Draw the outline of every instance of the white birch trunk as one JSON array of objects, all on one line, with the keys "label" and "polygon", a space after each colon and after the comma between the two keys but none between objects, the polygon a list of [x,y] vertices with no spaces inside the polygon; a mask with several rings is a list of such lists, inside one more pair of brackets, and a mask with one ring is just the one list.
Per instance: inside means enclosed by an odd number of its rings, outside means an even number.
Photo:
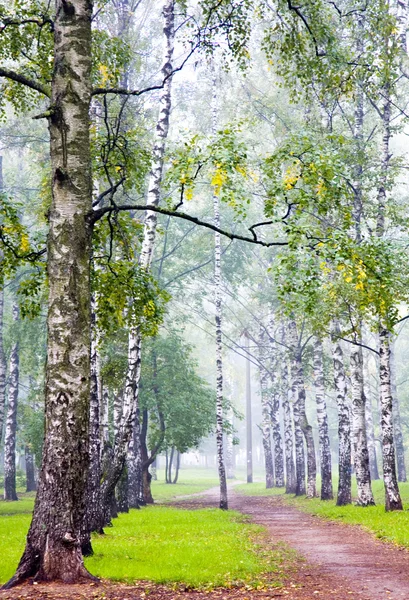
[{"label": "white birch trunk", "polygon": [[399,399],[397,389],[395,356],[394,347],[394,343],[391,341],[390,352],[391,350],[390,359],[391,379],[393,410],[393,417],[394,433],[397,459],[398,481],[406,483],[407,479],[405,461],[405,449],[403,439],[402,426],[400,412]]},{"label": "white birch trunk", "polygon": [[0,294],[0,445],[2,440],[3,434],[4,422],[5,410],[6,388],[6,376],[7,366],[3,343],[3,322],[4,300],[4,293],[1,283]]},{"label": "white birch trunk", "polygon": [[369,464],[369,456],[367,442],[365,412],[365,398],[363,386],[363,363],[362,348],[359,346],[353,346],[350,357],[351,373],[352,403],[352,431],[354,463],[358,490],[358,505],[363,506],[374,505],[375,503],[372,492]]},{"label": "white birch trunk", "polygon": [[338,433],[339,455],[338,463],[339,469],[339,477],[337,497],[337,506],[343,506],[352,503],[351,486],[351,433],[350,410],[347,394],[347,380],[345,372],[343,351],[339,339],[336,338],[339,333],[339,326],[335,322],[334,327],[333,352],[334,377],[338,414]]},{"label": "white birch trunk", "polygon": [[18,500],[16,489],[16,445],[17,423],[17,411],[19,387],[19,355],[18,328],[18,306],[14,304],[13,309],[14,339],[10,355],[9,381],[8,392],[8,404],[5,433],[4,454],[4,499],[10,501],[14,501]]},{"label": "white birch trunk", "polygon": [[280,425],[281,421],[280,416],[280,401],[279,384],[277,374],[277,368],[278,362],[276,345],[274,337],[274,323],[271,315],[268,331],[269,330],[271,358],[269,362],[270,370],[269,375],[271,384],[270,405],[271,427],[273,442],[274,467],[275,477],[275,485],[278,487],[284,487],[285,483],[284,470],[284,461],[283,444]]},{"label": "white birch trunk", "polygon": [[259,344],[259,355],[260,363],[259,370],[262,413],[262,439],[265,463],[265,467],[266,489],[274,487],[274,465],[272,449],[271,430],[271,418],[269,398],[270,394],[268,386],[269,375],[267,371],[262,365],[267,360],[266,345],[267,342],[265,329],[262,325],[260,329]]},{"label": "white birch trunk", "polygon": [[390,333],[385,329],[381,329],[379,336],[380,361],[380,393],[381,415],[382,443],[383,465],[383,475],[385,491],[385,509],[388,511],[403,509],[396,475],[395,452],[393,430],[392,403],[390,368]]},{"label": "white birch trunk", "polygon": [[370,388],[369,371],[364,366],[364,384],[365,406],[365,413],[367,433],[367,439],[369,458],[369,464],[371,476],[371,480],[379,480],[379,473],[378,469],[375,442],[374,422],[373,417],[372,394]]},{"label": "white birch trunk", "polygon": [[[296,394],[297,399],[294,405],[294,418],[298,420],[297,426],[300,427],[305,439],[307,454],[307,497],[312,498],[317,496],[316,487],[316,460],[315,447],[311,425],[308,422],[305,403],[306,397],[303,368],[295,321],[290,321],[289,330],[289,340],[292,351],[292,365],[291,369],[293,385],[292,385],[294,394]],[[296,431],[296,454],[297,452],[297,429]],[[298,489],[298,475],[297,477],[297,491]]]},{"label": "white birch trunk", "polygon": [[328,425],[328,417],[326,407],[323,362],[323,350],[321,340],[317,337],[314,344],[314,380],[317,410],[317,416],[319,432],[319,443],[321,476],[321,500],[328,500],[333,498],[332,478],[331,455]]},{"label": "white birch trunk", "polygon": [[[139,385],[141,360],[141,350],[142,340],[138,328],[132,327],[129,332],[128,351],[128,367],[125,388],[123,416],[115,454],[114,463],[110,478],[110,486],[115,486],[121,475],[128,452],[129,445],[133,435],[133,455],[131,459],[137,463],[137,475],[140,480],[140,499],[142,503],[142,485],[140,433]],[[155,132],[152,167],[148,184],[148,192],[146,206],[158,206],[160,199],[160,193],[163,170],[163,160],[169,127],[169,119],[171,107],[172,63],[173,59],[175,30],[174,26],[175,14],[175,0],[165,0],[163,11],[164,24],[163,28],[165,45],[162,69],[162,76],[165,82],[160,95],[160,110]],[[150,270],[155,241],[157,221],[157,216],[155,212],[147,210],[144,223],[144,232],[139,264],[146,271]]]},{"label": "white birch trunk", "polygon": [[[3,323],[4,301],[4,292],[3,288],[4,284],[4,278],[2,275],[0,278],[0,445],[2,440],[3,434],[5,410],[6,388],[6,378],[7,366],[3,342]],[[0,155],[0,193],[4,190],[3,178],[3,157]],[[2,252],[0,249],[0,272],[1,274]]]},{"label": "white birch trunk", "polygon": [[[215,320],[216,354],[216,433],[217,455],[218,468],[220,488],[220,508],[226,510],[228,506],[226,476],[224,460],[223,441],[223,375],[222,352],[222,310],[221,287],[221,234],[215,231],[214,242],[214,286]],[[217,129],[217,106],[216,83],[215,75],[213,73],[212,116],[212,132],[215,136]],[[213,194],[214,225],[219,228],[220,224],[219,199],[217,194]]]},{"label": "white birch trunk", "polygon": [[[385,490],[385,507],[386,511],[395,510],[401,510],[402,506],[397,479],[395,459],[395,448],[393,426],[393,403],[391,389],[390,362],[390,333],[381,321],[379,327],[379,356],[380,401],[381,413],[380,417],[383,464],[383,475]],[[382,239],[385,232],[385,216],[387,197],[386,191],[391,157],[390,147],[392,106],[391,101],[391,82],[388,77],[382,88],[383,96],[382,124],[383,128],[381,160],[381,174],[377,197],[378,209],[376,229],[377,236]]]},{"label": "white birch trunk", "polygon": [[296,481],[294,457],[294,444],[293,417],[291,411],[291,404],[289,398],[290,392],[288,382],[288,366],[286,356],[283,361],[281,376],[281,387],[282,403],[284,423],[285,456],[286,476],[286,493],[296,493]]},{"label": "white birch trunk", "polygon": [[83,565],[80,542],[84,511],[84,497],[88,467],[88,431],[90,384],[90,288],[91,228],[88,218],[92,211],[92,195],[89,117],[91,94],[91,28],[92,2],[88,0],[55,0],[52,91],[50,103],[53,111],[49,118],[52,195],[47,242],[48,303],[47,324],[47,354],[45,396],[46,428],[42,464],[32,522],[28,533],[26,546],[15,576],[6,585],[13,586],[29,577],[36,576],[38,580],[61,580],[69,584],[92,578]]},{"label": "white birch trunk", "polygon": [[303,434],[301,426],[301,412],[299,392],[299,381],[298,377],[299,373],[297,357],[298,349],[298,340],[297,336],[296,325],[294,321],[290,321],[288,328],[288,342],[291,349],[290,353],[291,365],[290,369],[291,379],[291,396],[293,409],[295,445],[296,488],[295,495],[300,496],[306,494],[305,477],[305,459]]}]

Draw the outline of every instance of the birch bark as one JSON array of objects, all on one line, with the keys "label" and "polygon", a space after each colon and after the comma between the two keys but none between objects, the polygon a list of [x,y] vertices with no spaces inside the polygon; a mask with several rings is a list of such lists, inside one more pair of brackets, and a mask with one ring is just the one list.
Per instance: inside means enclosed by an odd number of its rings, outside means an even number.
[{"label": "birch bark", "polygon": [[92,197],[89,116],[91,92],[91,27],[92,3],[88,0],[56,0],[54,26],[54,62],[52,86],[51,115],[49,119],[52,178],[52,203],[49,215],[49,230],[47,248],[47,264],[49,288],[47,325],[48,331],[45,397],[46,431],[42,463],[32,523],[27,538],[26,547],[15,576],[5,586],[10,587],[31,576],[36,576],[37,580],[60,580],[71,583],[91,578],[83,565],[80,544],[80,537],[84,512],[84,496],[88,467],[88,436],[90,377],[90,290],[91,230],[86,217],[92,210]]},{"label": "birch bark", "polygon": [[298,340],[295,321],[290,321],[288,328],[288,342],[291,349],[290,352],[291,366],[290,370],[291,376],[291,393],[293,409],[295,445],[296,490],[295,493],[298,496],[306,494],[305,477],[305,460],[303,434],[301,426],[301,414],[302,408],[300,404],[299,387],[300,383],[299,379]]},{"label": "birch bark", "polygon": [[291,405],[289,399],[288,374],[288,366],[285,359],[282,369],[282,387],[281,391],[282,395],[282,402],[284,421],[285,457],[286,473],[286,493],[296,493],[296,477],[294,459],[294,442],[293,421],[293,417],[291,413]]},{"label": "birch bark", "polygon": [[[228,506],[226,475],[224,460],[223,439],[223,375],[222,352],[222,310],[221,287],[221,236],[219,232],[215,232],[214,241],[214,292],[215,314],[216,359],[216,433],[217,455],[218,469],[220,489],[220,508],[227,510]],[[212,132],[215,136],[217,129],[217,105],[216,82],[215,76],[213,73],[212,92]],[[219,200],[218,196],[215,192],[213,195],[214,225],[220,229],[220,223]]]},{"label": "birch bark", "polygon": [[319,432],[319,443],[321,476],[321,500],[328,500],[333,498],[332,477],[331,455],[328,425],[328,418],[325,399],[324,370],[323,369],[323,350],[321,340],[317,337],[314,344],[314,380],[317,409],[317,416]]},{"label": "birch bark", "polygon": [[[228,415],[229,422],[232,430],[233,431],[228,433],[226,443],[226,473],[227,479],[235,479],[234,464],[234,445],[233,441],[234,435],[233,436],[234,420],[234,414],[232,409],[230,408]],[[234,397],[234,387],[232,383],[232,400]]]},{"label": "birch bark", "polygon": [[36,490],[35,472],[34,457],[30,447],[26,444],[24,450],[25,455],[26,471],[26,492],[31,492]]},{"label": "birch bark", "polygon": [[392,342],[390,346],[390,358],[391,382],[393,407],[393,419],[394,433],[396,448],[397,461],[398,477],[398,481],[406,483],[407,479],[405,461],[405,450],[404,445],[400,412],[399,399],[397,390],[396,373],[396,369],[394,343]]},{"label": "birch bark", "polygon": [[337,506],[343,506],[352,503],[351,484],[351,434],[350,411],[347,394],[347,380],[345,372],[343,351],[339,340],[336,335],[339,334],[339,326],[335,322],[334,327],[333,348],[334,380],[337,401],[338,417],[338,433],[339,455],[338,463],[339,477],[337,497]]},{"label": "birch bark", "polygon": [[[5,410],[6,388],[6,376],[7,368],[6,359],[4,351],[3,338],[3,323],[4,301],[4,289],[3,291],[4,279],[2,275],[0,278],[0,444],[3,437],[3,433]],[[3,157],[0,155],[0,193],[2,193],[4,189],[3,176]],[[0,250],[0,274],[1,272],[2,253]]]},{"label": "birch bark", "polygon": [[381,413],[382,444],[383,464],[383,475],[385,491],[385,509],[388,511],[403,509],[397,480],[395,460],[395,452],[393,431],[392,400],[390,373],[390,333],[385,329],[381,329],[379,336],[380,368],[380,391]]},{"label": "birch bark", "polygon": [[275,475],[275,485],[278,487],[284,487],[285,483],[284,470],[284,462],[283,443],[281,434],[280,403],[279,383],[277,375],[277,364],[278,366],[277,352],[274,333],[273,321],[271,317],[268,330],[270,339],[270,347],[271,357],[269,363],[270,368],[269,375],[271,385],[270,404],[271,427],[273,442],[274,469]]},{"label": "birch bark", "polygon": [[271,418],[269,396],[268,382],[269,376],[267,370],[262,366],[267,359],[266,352],[266,334],[264,326],[260,327],[259,346],[259,351],[260,365],[259,369],[262,413],[262,439],[265,464],[266,489],[274,487],[274,466],[271,439]]},{"label": "birch bark", "polygon": [[[157,213],[149,210],[149,206],[158,206],[160,199],[160,193],[163,171],[163,160],[169,127],[169,119],[171,107],[172,64],[174,48],[175,28],[175,0],[165,0],[163,11],[164,23],[163,27],[165,47],[162,69],[162,76],[165,82],[160,94],[160,110],[155,132],[152,167],[148,183],[147,208],[144,224],[143,240],[139,262],[140,266],[147,271],[150,270],[156,235]],[[128,347],[128,367],[125,386],[124,409],[122,423],[109,480],[105,483],[104,488],[115,486],[121,475],[132,437],[133,441],[131,446],[132,454],[130,461],[135,463],[129,470],[136,475],[136,484],[139,503],[143,503],[142,482],[142,465],[140,435],[141,430],[139,400],[138,396],[140,375],[142,341],[140,332],[138,328],[132,327],[129,332]]]},{"label": "birch bark", "polygon": [[363,363],[362,348],[359,346],[354,346],[350,356],[351,374],[352,402],[352,431],[354,463],[358,490],[358,505],[363,506],[374,505],[375,503],[372,492],[371,485],[371,479],[369,465],[369,456],[367,442],[365,414],[365,399],[363,387]]},{"label": "birch bark", "polygon": [[96,300],[94,295],[92,295],[91,302],[91,347],[90,366],[91,370],[90,377],[90,405],[89,428],[89,466],[87,483],[85,495],[85,500],[86,508],[84,518],[84,531],[82,535],[82,552],[85,557],[93,554],[90,535],[92,531],[97,531],[101,533],[104,525],[101,513],[101,491],[100,487],[101,473],[101,446],[100,423],[100,364],[98,348],[99,343],[96,318]]},{"label": "birch bark", "polygon": [[[311,425],[308,422],[307,415],[305,411],[305,396],[304,373],[295,321],[290,321],[288,332],[288,338],[291,348],[292,359],[291,366],[291,372],[293,396],[295,400],[293,406],[294,410],[295,440],[296,447],[297,495],[303,494],[302,489],[302,478],[305,483],[305,464],[301,465],[302,460],[304,460],[304,452],[302,444],[300,442],[300,429],[304,436],[307,449],[307,498],[314,498],[317,494],[316,480],[317,478],[317,464],[315,456],[315,448]],[[300,477],[297,475],[300,469]]]},{"label": "birch bark", "polygon": [[[390,333],[380,318],[379,329],[379,353],[380,357],[379,366],[380,370],[379,375],[380,381],[381,431],[383,466],[383,475],[385,491],[385,507],[386,511],[395,510],[402,510],[402,506],[396,472],[395,455],[395,447],[393,427],[393,402],[391,390],[390,359]],[[386,78],[382,91],[383,102],[382,119],[383,132],[382,139],[381,168],[381,175],[377,198],[378,207],[376,230],[377,237],[381,239],[385,233],[386,190],[391,156],[390,148],[392,107],[391,100],[391,87],[389,72],[383,76]],[[384,52],[388,54],[389,40],[385,44]]]},{"label": "birch bark", "polygon": [[364,368],[364,384],[365,406],[365,412],[367,435],[367,439],[369,458],[369,464],[371,476],[371,480],[379,480],[379,475],[375,443],[375,438],[373,414],[372,397],[369,382],[369,374],[368,370]]},{"label": "birch bark", "polygon": [[4,451],[4,499],[8,501],[14,501],[18,500],[16,489],[16,445],[17,423],[17,410],[19,390],[19,352],[18,329],[18,306],[14,303],[13,308],[14,342],[11,349],[10,358],[7,415],[6,421]]},{"label": "birch bark", "polygon": [[[3,338],[3,323],[4,301],[4,293],[1,282],[0,295],[0,444],[3,436],[4,421],[5,411],[6,389],[6,376],[7,366],[6,359],[4,351]],[[0,258],[1,261],[1,255]]]}]

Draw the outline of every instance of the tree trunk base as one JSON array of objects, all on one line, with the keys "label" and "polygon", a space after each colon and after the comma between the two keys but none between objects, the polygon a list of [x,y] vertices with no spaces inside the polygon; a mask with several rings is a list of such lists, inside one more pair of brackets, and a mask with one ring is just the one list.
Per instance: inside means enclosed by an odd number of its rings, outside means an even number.
[{"label": "tree trunk base", "polygon": [[16,573],[1,589],[10,589],[25,582],[30,578],[35,582],[51,582],[58,581],[67,584],[79,584],[93,582],[99,582],[99,579],[88,572],[83,563],[81,551],[78,544],[72,544],[68,541],[64,542],[47,543],[45,550],[39,557],[39,549],[28,546],[21,560]]}]

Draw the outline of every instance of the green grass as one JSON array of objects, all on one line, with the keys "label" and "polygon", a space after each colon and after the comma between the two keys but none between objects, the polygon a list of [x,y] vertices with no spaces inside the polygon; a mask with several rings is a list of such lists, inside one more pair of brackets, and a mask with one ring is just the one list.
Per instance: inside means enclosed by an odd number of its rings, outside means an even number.
[{"label": "green grass", "polygon": [[155,502],[161,503],[165,502],[169,502],[179,497],[199,493],[218,485],[217,473],[211,470],[199,469],[181,469],[178,483],[174,484],[165,484],[165,479],[164,472],[158,470],[158,481],[152,481],[152,492]]},{"label": "green grass", "polygon": [[[248,523],[245,517],[232,511],[227,512],[217,509],[195,510],[185,510],[174,507],[152,506],[137,510],[131,510],[129,514],[121,514],[103,536],[95,535],[93,539],[94,556],[86,559],[86,564],[90,571],[99,577],[120,581],[132,582],[138,580],[147,580],[159,583],[180,584],[190,587],[205,587],[230,586],[243,583],[254,586],[275,585],[280,581],[283,562],[291,564],[292,554],[283,548],[266,549],[263,539],[262,528]],[[0,502],[0,544],[8,551],[3,553],[0,563],[0,583],[7,581],[13,574],[23,550],[34,502],[34,497],[24,497],[17,502]],[[180,484],[167,485],[160,481],[153,483],[153,495],[158,502],[168,501],[179,496],[200,492],[218,484],[212,471],[185,470],[181,472]],[[265,572],[273,573],[266,580]]]},{"label": "green grass", "polygon": [[[209,588],[244,584],[254,586],[279,585],[283,562],[291,562],[292,555],[282,548],[277,548],[267,552],[262,542],[262,528],[249,524],[244,516],[232,511],[225,512],[218,509],[186,510],[171,507],[151,506],[125,514],[114,520],[114,527],[106,529],[106,534],[93,536],[94,556],[87,558],[85,562],[88,569],[97,576],[117,581],[133,582],[139,580],[146,580],[158,583],[179,584],[189,587]],[[25,504],[28,509],[28,500],[14,503],[0,502],[2,513],[0,520],[0,544],[8,551],[3,553],[0,565],[0,583],[4,583],[13,575],[24,548],[25,537],[30,521],[30,513],[25,514],[20,510]],[[6,515],[4,504],[15,507],[16,515]],[[270,573],[268,582],[265,577],[266,572]]]},{"label": "green grass", "polygon": [[268,568],[278,573],[282,559],[280,552],[262,556],[258,551],[258,545],[250,539],[261,535],[262,528],[247,523],[244,516],[232,511],[226,512],[217,509],[183,510],[171,507],[153,506],[121,515],[112,529],[106,529],[106,536],[95,536],[93,540],[95,555],[86,560],[86,565],[92,573],[98,576],[120,581],[150,580],[159,583],[182,583],[189,587],[206,587],[229,586],[239,583],[257,583]]},{"label": "green grass", "polygon": [[[383,480],[372,481],[372,485],[376,506],[363,508],[353,504],[345,507],[337,507],[334,501],[322,501],[317,498],[309,499],[284,494],[284,490],[276,488],[267,491],[263,483],[240,485],[235,488],[239,493],[253,495],[280,495],[288,503],[304,511],[324,518],[362,526],[379,538],[409,548],[409,502],[409,483],[400,483],[399,487],[404,505],[405,511],[385,512],[384,503],[384,491]],[[354,483],[352,488],[353,496],[356,497],[356,484]],[[334,493],[338,482],[334,481]]]}]

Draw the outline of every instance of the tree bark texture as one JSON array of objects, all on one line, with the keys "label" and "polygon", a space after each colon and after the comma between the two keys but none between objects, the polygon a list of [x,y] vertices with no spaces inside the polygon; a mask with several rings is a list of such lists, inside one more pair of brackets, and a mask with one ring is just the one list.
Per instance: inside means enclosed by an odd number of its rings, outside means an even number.
[{"label": "tree bark texture", "polygon": [[365,414],[367,433],[367,439],[369,458],[369,464],[371,476],[371,481],[379,479],[379,475],[375,442],[374,422],[373,417],[372,395],[370,387],[369,372],[364,366],[364,384],[365,406]]},{"label": "tree bark texture", "polygon": [[380,375],[380,394],[381,416],[382,442],[383,468],[383,475],[385,491],[385,509],[388,511],[403,509],[397,479],[395,459],[395,452],[393,432],[392,397],[391,388],[390,365],[390,333],[385,329],[381,329],[379,335],[379,349],[380,357],[379,361]]},{"label": "tree bark texture", "polygon": [[[230,426],[232,430],[226,437],[226,473],[227,479],[235,479],[234,451],[234,436],[233,432],[234,424],[234,414],[232,409],[230,409],[228,415]],[[233,394],[234,387],[232,383],[232,402],[234,397],[234,392]]]},{"label": "tree bark texture", "polygon": [[391,341],[390,350],[391,388],[392,388],[393,414],[394,435],[396,451],[398,475],[398,481],[406,483],[407,479],[405,461],[405,451],[403,439],[402,426],[400,413],[399,398],[397,389],[396,370],[394,343]]},{"label": "tree bark texture", "polygon": [[14,501],[18,500],[16,489],[16,446],[17,424],[17,410],[19,390],[19,352],[18,329],[18,321],[19,315],[18,306],[14,303],[13,310],[14,338],[10,356],[8,398],[7,414],[5,431],[4,452],[4,499],[8,501]]},{"label": "tree bark texture", "polygon": [[351,484],[351,433],[350,410],[347,393],[347,381],[344,364],[344,356],[340,341],[336,336],[339,334],[339,328],[336,323],[334,328],[333,353],[334,375],[334,383],[336,395],[338,415],[338,441],[339,449],[338,466],[339,478],[337,496],[337,506],[343,506],[352,503]]},{"label": "tree bark texture", "polygon": [[269,398],[270,392],[268,388],[269,378],[268,371],[262,365],[268,360],[267,353],[267,335],[264,327],[260,327],[259,346],[259,351],[260,365],[259,369],[262,413],[262,438],[265,466],[266,489],[274,487],[274,466],[272,450],[271,427],[270,400]]},{"label": "tree bark texture", "polygon": [[331,455],[328,425],[328,418],[325,397],[324,370],[323,369],[323,353],[322,342],[317,336],[314,343],[314,358],[313,362],[314,374],[314,381],[317,410],[317,415],[319,434],[319,444],[321,477],[321,500],[329,500],[333,498],[332,477]]},{"label": "tree bark texture", "polygon": [[91,352],[90,363],[91,371],[90,394],[89,440],[89,466],[87,483],[85,497],[85,504],[84,529],[82,537],[82,551],[84,555],[92,555],[91,532],[94,531],[101,533],[104,525],[101,512],[101,492],[100,488],[101,474],[101,444],[100,415],[101,395],[100,386],[101,382],[100,375],[100,363],[98,346],[99,340],[96,318],[96,300],[94,294],[91,300]]},{"label": "tree bark texture", "polygon": [[26,475],[26,492],[31,492],[36,491],[35,469],[34,458],[33,454],[30,447],[26,444],[24,449],[25,453]]},{"label": "tree bark texture", "polygon": [[[299,481],[298,470],[301,469],[301,455],[297,457],[300,452],[301,445],[299,439],[300,435],[299,430],[300,428],[305,439],[307,452],[307,497],[312,498],[316,496],[316,459],[314,442],[312,428],[307,419],[305,403],[306,397],[302,361],[298,339],[296,325],[294,321],[290,321],[288,332],[289,343],[291,347],[292,361],[291,372],[293,397],[295,401],[293,405],[295,426],[296,450],[297,488],[296,494],[301,495],[306,492],[301,491],[302,481]],[[305,465],[303,465],[304,473],[305,478]]]},{"label": "tree bark texture", "polygon": [[68,584],[92,578],[83,565],[80,543],[80,537],[84,513],[84,494],[88,469],[88,436],[90,381],[90,283],[91,231],[86,217],[92,211],[92,196],[89,118],[91,91],[91,26],[92,4],[89,0],[56,0],[56,12],[54,22],[54,65],[52,85],[51,115],[49,119],[52,178],[52,203],[49,215],[49,229],[47,249],[47,266],[49,287],[47,324],[48,334],[45,397],[46,429],[42,464],[32,522],[27,538],[26,547],[15,576],[6,584],[8,588],[31,576],[35,576],[37,580],[61,580]]},{"label": "tree bark texture", "polygon": [[[219,232],[215,232],[214,239],[214,292],[215,314],[216,359],[216,434],[217,456],[218,469],[220,488],[220,508],[227,510],[228,506],[226,475],[224,460],[223,439],[223,375],[222,352],[222,310],[221,287],[221,236]],[[216,81],[214,73],[213,78],[212,87],[213,91],[212,104],[212,132],[215,136],[217,128],[217,108]],[[218,195],[213,193],[214,225],[219,228],[220,224],[219,201]]]},{"label": "tree bark texture", "polygon": [[365,398],[363,386],[363,361],[362,348],[359,346],[353,346],[350,357],[351,380],[352,396],[352,433],[354,462],[358,491],[358,505],[366,506],[375,504],[371,487],[371,479],[369,465],[369,456],[367,443],[365,409]]},{"label": "tree bark texture", "polygon": [[[270,346],[271,358],[269,362],[269,377],[271,386],[270,401],[271,430],[272,432],[274,456],[274,465],[275,485],[278,487],[284,487],[285,483],[284,470],[284,462],[283,443],[281,434],[280,419],[280,401],[279,384],[277,374],[277,352],[273,334],[270,337]],[[273,323],[270,319],[269,328],[269,332],[273,333]]]},{"label": "tree bark texture", "polygon": [[118,513],[129,513],[129,503],[128,499],[129,495],[128,470],[126,464],[116,488],[116,501],[117,509]]},{"label": "tree bark texture", "polygon": [[2,288],[0,288],[0,444],[3,436],[4,421],[5,411],[6,387],[6,378],[7,366],[3,343],[3,319],[4,297],[4,292]]},{"label": "tree bark texture", "polygon": [[296,493],[296,475],[294,459],[294,442],[293,419],[291,408],[291,404],[289,400],[288,375],[288,365],[285,359],[282,369],[282,403],[284,422],[285,456],[286,474],[286,493]]},{"label": "tree bark texture", "polygon": [[[125,403],[121,437],[115,452],[115,467],[112,471],[112,478],[118,480],[122,471],[126,456],[129,455],[129,464],[134,461],[135,467],[128,468],[132,476],[136,475],[131,486],[137,485],[136,493],[140,494],[142,490],[142,483],[140,429],[139,387],[142,341],[140,332],[137,327],[132,327],[129,332],[128,355],[128,369],[125,388]],[[171,107],[172,65],[174,49],[175,27],[175,0],[165,0],[163,10],[164,54],[162,66],[162,76],[165,82],[160,94],[160,108],[155,133],[152,166],[148,184],[147,206],[159,206],[163,169],[163,162],[169,127],[169,120]],[[144,224],[143,240],[139,262],[142,269],[150,271],[155,242],[157,223],[157,213],[147,209]],[[128,451],[133,434],[133,442],[131,447],[132,455]],[[138,502],[143,504],[143,497],[139,495]]]},{"label": "tree bark texture", "polygon": [[[4,351],[3,334],[3,323],[4,301],[4,277],[0,272],[0,445],[3,437],[3,432],[5,412],[6,388],[6,381],[7,365]],[[3,192],[4,187],[3,180],[3,157],[0,155],[0,193]],[[2,253],[0,250],[0,265],[2,258]]]}]

